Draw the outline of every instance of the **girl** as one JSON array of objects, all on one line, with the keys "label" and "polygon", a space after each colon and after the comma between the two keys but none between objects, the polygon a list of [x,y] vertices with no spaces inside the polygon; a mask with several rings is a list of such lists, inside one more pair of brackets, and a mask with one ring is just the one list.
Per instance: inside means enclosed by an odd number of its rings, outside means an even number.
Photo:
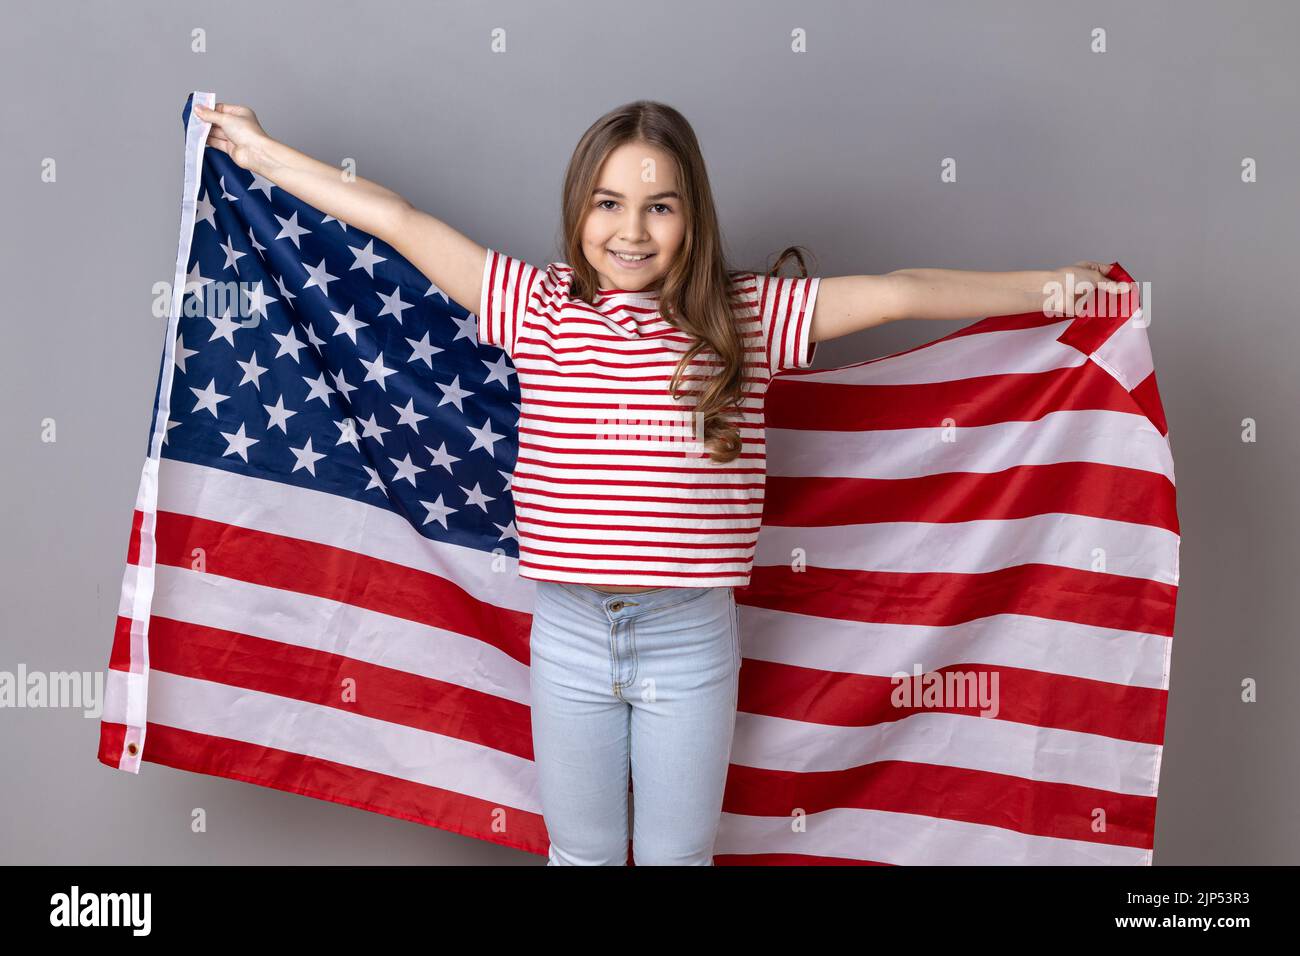
[{"label": "girl", "polygon": [[[630,820],[635,864],[711,864],[734,728],[741,657],[733,588],[748,583],[763,507],[765,464],[764,396],[772,375],[812,364],[815,343],[900,318],[959,319],[1042,309],[1053,281],[1070,290],[1062,309],[1071,316],[1100,289],[1121,293],[1097,261],[1079,262],[1070,270],[993,273],[909,268],[882,275],[782,278],[775,275],[793,247],[782,253],[770,275],[728,269],[705,165],[693,129],[677,109],[640,100],[605,114],[584,133],[569,162],[562,201],[565,260],[539,267],[478,244],[384,187],[360,177],[347,182],[339,170],[269,138],[247,106],[194,107],[211,128],[208,144],[317,209],[385,241],[458,303],[477,304],[479,341],[504,349],[515,362],[521,393],[518,461],[512,483],[519,538],[519,574],[538,581],[530,644],[531,720],[541,803],[550,841],[548,865],[626,864]],[[629,813],[629,769],[635,801]]]}]

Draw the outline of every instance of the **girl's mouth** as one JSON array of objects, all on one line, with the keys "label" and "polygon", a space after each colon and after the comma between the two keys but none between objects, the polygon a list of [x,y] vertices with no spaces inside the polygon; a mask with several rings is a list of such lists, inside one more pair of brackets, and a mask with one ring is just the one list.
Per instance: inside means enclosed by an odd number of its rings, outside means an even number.
[{"label": "girl's mouth", "polygon": [[633,258],[632,259],[626,258],[612,250],[607,250],[612,260],[621,268],[625,270],[637,270],[646,267],[649,262],[654,256],[654,254],[643,254],[641,258],[637,259]]}]

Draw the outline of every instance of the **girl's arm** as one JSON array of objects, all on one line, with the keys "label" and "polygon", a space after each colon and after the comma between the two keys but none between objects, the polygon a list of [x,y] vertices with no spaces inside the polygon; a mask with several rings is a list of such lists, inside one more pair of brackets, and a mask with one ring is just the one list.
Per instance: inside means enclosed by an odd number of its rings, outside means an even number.
[{"label": "girl's arm", "polygon": [[346,180],[342,171],[271,138],[261,127],[253,111],[245,106],[219,103],[214,111],[194,104],[199,117],[212,125],[207,144],[228,153],[238,165],[261,176],[319,210],[386,242],[456,302],[473,312],[478,309],[487,250],[443,222],[416,208],[396,192],[359,176]]},{"label": "girl's arm", "polygon": [[822,278],[811,318],[810,339],[817,341],[833,338],[902,318],[953,320],[1045,310],[1052,304],[1054,289],[1058,295],[1057,306],[1070,316],[1097,290],[1121,295],[1129,284],[1107,279],[1102,262],[1084,261],[1063,269],[995,272],[924,268],[898,270],[882,275],[843,276]]}]

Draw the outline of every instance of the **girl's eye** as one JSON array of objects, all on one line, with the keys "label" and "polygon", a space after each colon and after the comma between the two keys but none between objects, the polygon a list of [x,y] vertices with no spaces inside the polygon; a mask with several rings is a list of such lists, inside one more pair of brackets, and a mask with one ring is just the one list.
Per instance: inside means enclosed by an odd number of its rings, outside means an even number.
[{"label": "girl's eye", "polygon": [[606,199],[598,202],[598,208],[604,207],[606,203],[613,203],[613,200]]},{"label": "girl's eye", "polygon": [[661,203],[658,203],[654,206],[664,210],[665,214],[672,212],[671,207]]}]

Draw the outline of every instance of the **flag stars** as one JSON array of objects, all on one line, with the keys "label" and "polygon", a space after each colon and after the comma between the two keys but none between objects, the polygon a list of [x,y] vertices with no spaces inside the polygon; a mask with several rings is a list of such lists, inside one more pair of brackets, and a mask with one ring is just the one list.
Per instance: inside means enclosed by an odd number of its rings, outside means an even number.
[{"label": "flag stars", "polygon": [[426,330],[422,338],[418,341],[409,338],[405,340],[413,348],[413,353],[407,362],[414,362],[421,359],[432,370],[431,357],[435,354],[442,352],[442,348],[432,345],[429,339],[429,332]]},{"label": "flag stars", "polygon": [[371,479],[363,490],[367,491],[377,487],[387,498],[388,494],[387,489],[377,470],[364,464],[363,468],[369,477]]},{"label": "flag stars", "polygon": [[310,385],[310,392],[304,400],[304,404],[314,399],[320,399],[328,408],[332,389],[326,381],[325,373],[323,372],[314,380],[307,376],[302,376],[304,381]]},{"label": "flag stars", "polygon": [[337,326],[334,336],[346,334],[355,346],[357,343],[356,333],[358,329],[368,327],[368,323],[354,318],[355,306],[351,306],[346,313],[339,313],[331,310],[330,314],[336,320]]},{"label": "flag stars", "polygon": [[431,466],[441,466],[445,467],[449,474],[454,474],[452,466],[453,462],[462,460],[455,456],[450,455],[447,451],[445,442],[443,442],[437,451],[425,446],[432,457]]},{"label": "flag stars", "polygon": [[287,354],[291,356],[295,362],[299,362],[298,352],[307,346],[296,337],[295,329],[291,327],[288,333],[283,334],[277,333],[271,334],[281,345],[274,358],[278,358]]},{"label": "flag stars", "polygon": [[350,393],[357,390],[358,387],[347,382],[344,371],[342,369],[337,373],[330,373],[334,381],[336,390],[344,396],[345,400],[350,400]]},{"label": "flag stars", "polygon": [[511,386],[508,376],[517,373],[505,353],[501,352],[495,362],[489,362],[485,360],[481,360],[489,369],[484,385],[489,384],[494,381],[500,381],[507,389]]},{"label": "flag stars", "polygon": [[438,403],[438,408],[449,402],[454,404],[461,413],[465,411],[460,400],[473,394],[469,391],[460,388],[458,374],[448,386],[435,381],[434,383],[443,393],[443,397]]},{"label": "flag stars", "polygon": [[346,418],[333,423],[340,429],[340,436],[335,446],[345,443],[350,444],[356,451],[360,452],[357,424],[355,418]]},{"label": "flag stars", "polygon": [[478,505],[485,513],[488,511],[487,502],[496,499],[493,497],[487,496],[481,491],[479,483],[475,483],[475,487],[471,490],[463,487],[460,488],[466,495],[466,505]]},{"label": "flag stars", "polygon": [[283,396],[280,396],[274,406],[264,404],[263,406],[269,417],[268,430],[273,427],[277,427],[287,435],[287,419],[298,412],[286,409],[283,403]]},{"label": "flag stars", "polygon": [[376,290],[376,294],[384,304],[383,308],[378,312],[377,317],[381,317],[387,314],[395,315],[400,325],[403,319],[402,311],[413,308],[413,304],[403,303],[400,294],[400,286],[396,286],[390,296]]},{"label": "flag stars", "polygon": [[391,407],[399,413],[398,424],[410,426],[417,434],[419,430],[418,423],[428,418],[428,416],[415,411],[413,401],[411,397],[405,407],[390,403]]},{"label": "flag stars", "polygon": [[256,389],[260,390],[260,376],[266,372],[267,368],[258,365],[254,349],[249,361],[237,360],[237,364],[243,369],[244,375],[238,385],[246,384],[251,382]]},{"label": "flag stars", "polygon": [[368,276],[373,279],[373,266],[387,259],[376,254],[373,250],[374,241],[372,238],[364,248],[349,247],[354,257],[354,264],[349,268],[353,269],[364,269]]},{"label": "flag stars", "polygon": [[286,238],[291,240],[296,248],[301,248],[299,238],[303,235],[309,234],[310,230],[300,226],[297,221],[298,211],[294,211],[288,219],[275,215],[276,220],[282,225],[281,231],[273,238],[277,239]]},{"label": "flag stars", "polygon": [[218,393],[215,388],[215,377],[205,389],[190,388],[197,398],[197,402],[191,412],[197,412],[203,409],[209,410],[214,418],[218,416],[217,405],[222,401],[227,400],[230,396]]},{"label": "flag stars", "polygon": [[248,186],[248,192],[255,190],[259,190],[263,191],[268,201],[271,199],[271,190],[275,184],[254,171],[252,183]]},{"label": "flag stars", "polygon": [[225,313],[222,317],[207,316],[208,320],[213,324],[214,328],[208,342],[214,341],[219,338],[224,338],[233,348],[234,344],[233,337],[234,333],[240,326],[233,318],[231,310],[228,306]]},{"label": "flag stars", "polygon": [[249,301],[248,316],[255,316],[259,315],[264,318],[269,318],[267,311],[268,305],[279,300],[265,292],[263,288],[263,284],[260,280],[250,288],[241,286],[241,292]]},{"label": "flag stars", "polygon": [[449,530],[446,518],[447,515],[459,510],[446,505],[443,500],[441,493],[436,502],[420,501],[421,505],[427,509],[428,513],[422,524],[427,524],[431,521],[437,520],[445,529]]},{"label": "flag stars", "polygon": [[381,446],[383,443],[382,435],[391,430],[387,428],[379,425],[373,413],[368,419],[358,419],[364,429],[362,437],[377,440]]},{"label": "flag stars", "polygon": [[472,451],[478,448],[485,448],[490,455],[494,455],[494,447],[496,442],[504,438],[505,434],[499,434],[492,431],[489,417],[481,428],[476,428],[470,425],[465,426],[474,437],[474,441],[469,450]]},{"label": "flag stars", "polygon": [[251,444],[258,443],[258,439],[246,437],[245,426],[243,422],[236,433],[220,433],[226,440],[228,446],[222,457],[237,453],[247,464],[248,460],[247,449]]},{"label": "flag stars", "polygon": [[291,473],[295,472],[301,468],[306,468],[313,477],[315,476],[315,462],[327,456],[321,453],[316,453],[312,448],[311,438],[309,436],[303,448],[297,449],[290,447],[290,451],[294,454],[296,461]]},{"label": "flag stars", "polygon": [[368,370],[362,384],[367,381],[376,381],[382,389],[386,390],[386,377],[397,373],[397,369],[387,369],[384,365],[384,358],[381,352],[374,361],[368,361],[364,359],[359,359],[361,363]]},{"label": "flag stars", "polygon": [[217,228],[215,221],[215,207],[210,201],[205,190],[204,195],[197,200],[196,207],[196,227],[198,222],[207,222],[215,231]]},{"label": "flag stars", "polygon": [[319,288],[328,298],[328,284],[332,281],[336,281],[338,277],[331,275],[325,267],[324,257],[315,267],[302,263],[309,276],[308,280],[303,284],[303,290],[314,286]]},{"label": "flag stars", "polygon": [[174,353],[175,363],[182,373],[186,372],[185,362],[188,357],[198,354],[198,350],[191,350],[186,348],[183,341],[183,335],[178,334],[176,342],[176,348]]},{"label": "flag stars", "polygon": [[415,475],[426,470],[425,468],[415,465],[412,461],[408,452],[404,459],[400,461],[398,459],[389,457],[389,460],[396,466],[397,470],[393,479],[394,483],[399,480],[405,479],[415,486]]},{"label": "flag stars", "polygon": [[457,332],[452,340],[453,344],[461,338],[467,338],[472,343],[478,343],[478,319],[473,313],[463,317],[452,316],[452,321],[457,327]]},{"label": "flag stars", "polygon": [[248,253],[240,252],[234,249],[233,240],[228,234],[226,242],[219,246],[225,254],[225,260],[222,267],[223,269],[232,268],[238,273],[238,267],[237,262],[239,258],[244,257]]}]

